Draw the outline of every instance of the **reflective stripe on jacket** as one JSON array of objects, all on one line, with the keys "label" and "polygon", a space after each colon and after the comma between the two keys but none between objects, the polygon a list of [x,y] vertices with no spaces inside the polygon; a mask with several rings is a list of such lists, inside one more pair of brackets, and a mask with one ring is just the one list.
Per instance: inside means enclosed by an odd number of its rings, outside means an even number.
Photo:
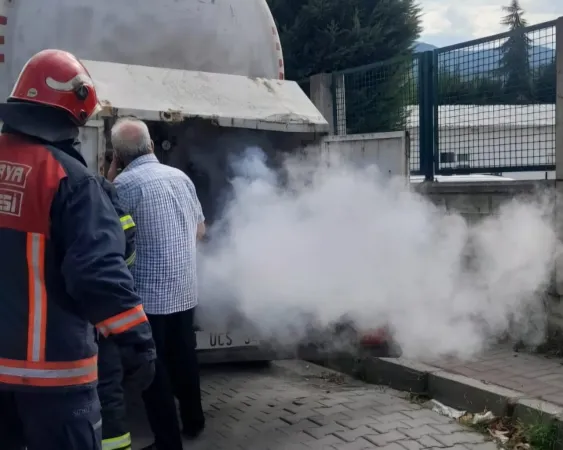
[{"label": "reflective stripe on jacket", "polygon": [[117,192],[114,186],[106,179],[100,176],[98,179],[104,190],[110,199],[119,217],[122,228],[125,234],[126,245],[125,252],[125,260],[128,267],[132,266],[136,258],[136,250],[135,241],[136,227],[131,215],[125,211],[119,201]]},{"label": "reflective stripe on jacket", "polygon": [[116,211],[98,181],[77,157],[19,134],[0,134],[0,246],[2,250],[0,261],[0,283],[2,287],[2,301],[0,305],[0,385],[10,385],[12,389],[65,388],[72,386],[89,386],[97,381],[97,352],[93,323],[106,336],[112,334],[119,346],[134,346],[149,359],[154,359],[154,346],[146,317],[134,288],[132,276],[126,266],[124,229]]}]

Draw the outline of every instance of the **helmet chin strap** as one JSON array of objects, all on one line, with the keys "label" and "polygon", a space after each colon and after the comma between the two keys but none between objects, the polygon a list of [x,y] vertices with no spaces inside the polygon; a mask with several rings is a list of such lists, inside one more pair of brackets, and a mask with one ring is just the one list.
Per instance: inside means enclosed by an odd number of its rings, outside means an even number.
[{"label": "helmet chin strap", "polygon": [[0,119],[9,127],[23,134],[35,137],[47,142],[53,143],[76,139],[79,134],[79,130],[78,125],[74,123],[71,116],[66,112],[49,106],[30,103],[12,101],[12,102],[0,104]]}]

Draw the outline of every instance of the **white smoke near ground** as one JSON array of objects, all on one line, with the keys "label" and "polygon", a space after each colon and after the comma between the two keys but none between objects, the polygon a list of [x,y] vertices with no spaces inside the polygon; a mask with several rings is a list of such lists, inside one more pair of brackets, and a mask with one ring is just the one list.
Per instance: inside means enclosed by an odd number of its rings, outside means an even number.
[{"label": "white smoke near ground", "polygon": [[388,326],[406,357],[427,359],[446,355],[469,359],[493,340],[505,335],[533,344],[539,344],[544,337],[545,313],[543,295],[548,284],[559,244],[546,203],[539,197],[533,201],[513,200],[501,206],[497,214],[472,225],[459,214],[444,210],[410,189],[404,179],[389,179],[380,175],[375,167],[358,168],[344,162],[292,156],[284,161],[281,173],[267,168],[265,155],[255,147],[230,163],[235,175],[232,180],[232,197],[218,226],[222,233],[199,256],[201,298],[222,298],[236,303],[238,310],[267,338],[275,339],[280,345],[296,345],[306,337],[309,325],[328,326],[347,316],[363,331]]}]

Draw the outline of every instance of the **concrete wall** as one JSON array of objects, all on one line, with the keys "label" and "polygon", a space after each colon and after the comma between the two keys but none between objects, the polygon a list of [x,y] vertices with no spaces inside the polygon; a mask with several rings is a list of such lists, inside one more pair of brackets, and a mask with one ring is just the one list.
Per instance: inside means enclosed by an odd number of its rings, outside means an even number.
[{"label": "concrete wall", "polygon": [[495,212],[502,203],[518,197],[528,197],[540,195],[547,195],[553,199],[555,184],[554,180],[542,180],[538,181],[514,181],[485,183],[422,183],[416,186],[417,191],[427,196],[436,204],[444,206],[450,210],[459,212],[471,220],[477,220]]}]

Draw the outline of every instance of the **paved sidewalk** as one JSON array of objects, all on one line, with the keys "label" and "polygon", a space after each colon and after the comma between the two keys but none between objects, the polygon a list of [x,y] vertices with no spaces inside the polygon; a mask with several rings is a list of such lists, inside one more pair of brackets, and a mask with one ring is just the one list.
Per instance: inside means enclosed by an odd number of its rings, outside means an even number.
[{"label": "paved sidewalk", "polygon": [[[406,394],[385,387],[369,385],[341,374],[301,361],[273,362],[270,368],[260,370],[217,366],[202,373],[202,389],[208,426],[199,440],[185,445],[186,450],[411,450],[434,449],[447,450],[496,450],[497,446],[482,435],[417,404],[408,401]],[[150,432],[142,416],[143,406],[132,408],[134,449],[151,442]]]},{"label": "paved sidewalk", "polygon": [[541,355],[513,351],[511,346],[500,345],[470,362],[461,362],[453,360],[447,361],[425,361],[426,364],[487,383],[493,384],[523,393],[527,396],[563,406],[563,358],[548,357]]}]

